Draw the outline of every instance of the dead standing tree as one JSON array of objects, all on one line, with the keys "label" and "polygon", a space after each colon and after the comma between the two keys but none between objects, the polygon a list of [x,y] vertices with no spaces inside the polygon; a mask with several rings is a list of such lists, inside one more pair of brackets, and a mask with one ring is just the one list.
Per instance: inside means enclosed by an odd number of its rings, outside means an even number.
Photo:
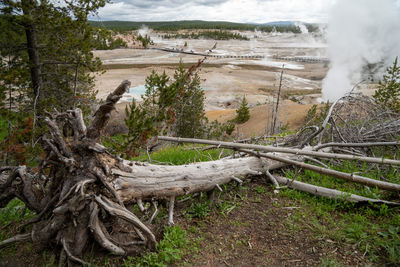
[{"label": "dead standing tree", "polygon": [[[91,124],[86,128],[80,109],[50,115],[44,120],[48,127],[49,135],[42,138],[43,146],[46,153],[36,171],[28,169],[24,166],[0,168],[0,209],[15,197],[22,200],[28,208],[37,213],[37,217],[28,221],[25,225],[33,224],[32,230],[0,242],[0,248],[22,241],[31,241],[37,249],[53,244],[58,244],[71,261],[86,264],[80,257],[84,249],[89,242],[95,241],[104,248],[116,255],[126,255],[138,250],[139,246],[155,247],[156,239],[149,225],[141,221],[137,216],[127,209],[125,205],[136,203],[141,211],[144,211],[143,201],[152,202],[154,209],[153,219],[157,212],[157,200],[169,200],[169,223],[173,224],[173,213],[176,197],[197,192],[206,192],[232,181],[242,183],[241,177],[265,174],[267,178],[275,184],[285,183],[290,187],[316,194],[358,202],[372,202],[398,206],[398,203],[371,199],[296,182],[282,177],[275,177],[269,172],[282,166],[301,164],[301,168],[311,168],[322,173],[327,172],[323,167],[318,169],[301,162],[304,155],[333,158],[354,159],[381,164],[400,165],[400,161],[337,154],[297,149],[229,143],[209,143],[214,141],[201,140],[196,142],[238,149],[254,156],[232,159],[226,158],[221,160],[180,166],[161,166],[124,160],[110,154],[99,142],[102,130],[110,118],[110,113],[122,95],[130,86],[130,82],[125,81],[111,93],[97,111]],[[374,180],[359,176],[330,171],[330,175],[389,190],[399,192],[399,185]],[[257,151],[274,153],[261,153]]]}]

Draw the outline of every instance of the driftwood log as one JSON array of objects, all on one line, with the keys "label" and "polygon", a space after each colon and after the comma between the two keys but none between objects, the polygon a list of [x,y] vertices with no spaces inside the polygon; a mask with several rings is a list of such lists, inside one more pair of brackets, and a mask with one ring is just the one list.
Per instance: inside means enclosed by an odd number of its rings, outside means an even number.
[{"label": "driftwood log", "polygon": [[[36,217],[27,222],[19,234],[0,243],[0,248],[22,241],[32,241],[36,250],[51,245],[59,245],[62,250],[62,255],[66,255],[70,261],[85,264],[80,258],[87,244],[94,241],[115,255],[126,255],[136,251],[144,245],[151,249],[155,247],[157,242],[150,225],[142,221],[125,206],[129,204],[137,203],[140,210],[144,210],[143,201],[152,202],[156,210],[158,200],[169,200],[169,223],[173,224],[173,212],[175,197],[192,193],[212,190],[232,181],[241,182],[242,177],[261,174],[266,170],[272,170],[286,165],[275,161],[253,157],[220,160],[181,166],[160,166],[124,160],[110,154],[99,142],[102,131],[110,117],[110,113],[122,95],[130,86],[130,82],[125,81],[113,91],[95,113],[92,123],[87,128],[83,120],[81,110],[77,109],[50,115],[44,119],[49,133],[42,137],[43,147],[46,153],[38,168],[30,169],[24,166],[12,167],[1,167],[0,174],[0,208],[5,207],[15,196],[23,201],[28,208],[37,213]],[[33,224],[32,230],[26,234],[22,230],[29,224]]]}]

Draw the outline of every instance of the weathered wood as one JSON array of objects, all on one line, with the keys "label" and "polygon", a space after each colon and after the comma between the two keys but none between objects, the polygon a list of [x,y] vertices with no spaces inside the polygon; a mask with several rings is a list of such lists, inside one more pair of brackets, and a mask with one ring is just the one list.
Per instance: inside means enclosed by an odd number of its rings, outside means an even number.
[{"label": "weathered wood", "polygon": [[112,173],[116,176],[113,185],[120,199],[124,202],[130,202],[136,199],[148,200],[154,198],[164,198],[189,194],[197,192],[205,192],[213,189],[218,185],[225,184],[236,180],[232,177],[244,177],[249,175],[260,174],[268,168],[271,170],[283,166],[270,160],[260,159],[256,157],[245,157],[247,158],[229,159],[223,159],[215,161],[197,163],[180,166],[166,166],[138,163],[132,166],[127,165],[128,161],[125,161],[125,166],[131,168],[131,172],[122,171],[117,168],[112,168]]},{"label": "weathered wood", "polygon": [[313,146],[313,150],[317,151],[327,147],[366,147],[385,146],[399,146],[400,144],[400,142],[398,141],[394,141],[392,142],[376,142],[356,143],[333,143],[335,142],[330,143],[326,143],[318,145],[314,147]]},{"label": "weathered wood", "polygon": [[313,195],[331,198],[332,199],[339,199],[348,201],[352,202],[368,204],[370,203],[379,204],[385,204],[389,206],[400,206],[400,203],[382,200],[373,199],[357,195],[344,192],[338,190],[330,189],[305,183],[279,176],[276,176],[277,181],[281,184],[290,188],[298,190],[309,193]]},{"label": "weathered wood", "polygon": [[110,115],[111,111],[115,108],[115,104],[119,101],[123,94],[129,90],[131,82],[125,80],[107,97],[105,102],[99,107],[94,116],[94,118],[87,130],[87,138],[94,139],[99,139],[101,132],[110,119]]},{"label": "weathered wood", "polygon": [[192,143],[214,145],[221,147],[227,148],[242,149],[249,149],[261,151],[266,152],[275,152],[292,154],[301,155],[305,155],[314,157],[334,159],[349,160],[354,160],[368,163],[385,164],[391,165],[400,166],[400,160],[396,160],[381,158],[368,157],[356,156],[344,154],[333,153],[329,153],[313,151],[305,149],[299,149],[279,147],[267,146],[248,144],[240,144],[231,142],[227,142],[208,140],[201,139],[183,138],[175,137],[159,136],[158,139],[162,141],[168,141],[182,143]]},{"label": "weathered wood", "polygon": [[251,151],[253,150],[240,149],[240,151],[245,152],[249,154],[274,160],[289,164],[290,165],[297,166],[304,169],[308,169],[314,171],[318,173],[324,174],[338,178],[344,179],[353,182],[382,189],[391,191],[400,192],[400,184],[396,184],[378,180],[373,179],[357,175],[353,173],[350,174],[330,169],[320,167],[302,162],[297,161],[275,155],[272,153],[262,153]]},{"label": "weathered wood", "polygon": [[7,239],[0,242],[0,249],[4,247],[6,247],[10,245],[18,242],[29,241],[31,240],[31,233],[26,233],[28,234],[23,234],[17,235]]}]

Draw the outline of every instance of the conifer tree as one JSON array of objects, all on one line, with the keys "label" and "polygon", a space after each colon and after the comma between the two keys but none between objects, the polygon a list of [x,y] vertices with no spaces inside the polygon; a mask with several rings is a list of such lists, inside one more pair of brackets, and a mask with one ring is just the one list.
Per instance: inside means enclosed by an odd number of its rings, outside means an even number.
[{"label": "conifer tree", "polygon": [[200,86],[200,80],[198,75],[195,71],[196,67],[186,70],[181,62],[175,72],[173,78],[168,77],[165,73],[159,74],[153,71],[151,75],[146,78],[146,93],[142,96],[143,100],[139,105],[134,101],[126,109],[126,124],[129,128],[129,132],[125,137],[125,144],[123,148],[127,154],[131,156],[137,153],[138,148],[151,146],[153,141],[157,134],[172,135],[183,137],[195,137],[200,138],[204,136],[206,129],[207,120],[204,111],[204,93]]},{"label": "conifer tree", "polygon": [[51,110],[55,108],[61,111],[75,106],[83,108],[87,107],[87,99],[94,99],[94,78],[91,72],[100,70],[101,62],[93,56],[92,51],[96,45],[94,37],[96,30],[88,23],[88,16],[96,13],[98,9],[106,4],[109,0],[83,0],[69,1],[62,4],[58,2],[48,1],[26,0],[16,1],[0,0],[0,57],[3,59],[0,66],[0,80],[6,79],[6,83],[0,83],[0,94],[9,88],[13,89],[12,96],[20,96],[19,100],[24,101],[18,103],[19,108],[25,107],[27,111],[32,111],[35,107],[40,114],[44,109]]},{"label": "conifer tree", "polygon": [[373,96],[377,103],[382,105],[386,107],[395,112],[400,112],[400,67],[398,64],[398,58],[397,56],[392,66],[388,67],[385,74],[383,76],[383,80],[379,81],[378,89]]},{"label": "conifer tree", "polygon": [[235,118],[235,122],[239,123],[239,124],[247,122],[250,118],[250,113],[247,101],[244,95],[243,97],[240,106],[236,111],[237,114]]},{"label": "conifer tree", "polygon": [[[94,77],[92,73],[101,70],[101,61],[95,58],[92,51],[95,47],[96,43],[93,37],[96,31],[89,23],[88,16],[95,14],[98,9],[106,4],[108,0],[47,1],[37,0],[0,0],[0,110],[1,118],[7,121],[8,138],[0,143],[0,160],[4,155],[4,151],[22,151],[33,157],[39,153],[33,151],[34,145],[41,135],[45,111],[54,111],[54,108],[60,111],[78,107],[82,109],[85,115],[89,113],[91,104],[95,98]],[[11,158],[8,153],[6,159]],[[29,147],[32,151],[27,151]],[[22,160],[17,161],[22,164]]]}]

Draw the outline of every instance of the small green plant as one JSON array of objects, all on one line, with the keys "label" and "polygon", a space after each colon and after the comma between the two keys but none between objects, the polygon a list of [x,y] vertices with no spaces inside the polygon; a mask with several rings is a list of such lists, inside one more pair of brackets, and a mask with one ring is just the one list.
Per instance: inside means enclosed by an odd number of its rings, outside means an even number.
[{"label": "small green plant", "polygon": [[189,218],[204,218],[208,216],[210,209],[209,205],[209,201],[204,201],[203,203],[199,202],[195,201],[197,202],[193,202],[187,211],[187,214]]},{"label": "small green plant", "polygon": [[141,257],[127,257],[123,262],[123,267],[134,267],[132,266],[141,267],[164,267],[168,266],[181,259],[183,255],[184,250],[189,242],[186,231],[182,229],[178,226],[174,226],[170,227],[166,227],[164,230],[164,235],[163,239],[158,244],[155,252],[151,252]]},{"label": "small green plant", "polygon": [[235,129],[235,124],[233,122],[229,121],[226,123],[225,124],[225,131],[227,135],[231,135]]},{"label": "small green plant", "polygon": [[[32,218],[35,214],[35,213],[26,208],[23,202],[16,198],[9,202],[7,206],[2,209],[0,213],[0,225],[4,227],[18,223],[26,219]],[[2,240],[8,237],[8,233],[5,231],[0,231],[0,240]]]},{"label": "small green plant", "polygon": [[246,99],[244,95],[243,97],[240,106],[236,111],[237,114],[235,118],[235,122],[239,123],[239,124],[247,122],[250,118],[250,113],[247,100]]},{"label": "small green plant", "polygon": [[220,211],[223,216],[226,216],[236,208],[238,207],[238,204],[233,201],[221,200],[217,205]]},{"label": "small green plant", "polygon": [[331,105],[328,101],[324,106],[320,107],[317,106],[319,105],[314,104],[308,111],[304,119],[304,124],[305,126],[312,125],[318,125],[322,123],[322,122],[325,118],[330,108]]},{"label": "small green plant", "polygon": [[330,257],[324,257],[326,258],[322,258],[320,264],[319,263],[318,267],[342,267],[343,265],[334,258]]},{"label": "small green plant", "polygon": [[256,186],[254,189],[256,193],[261,194],[263,194],[267,192],[266,188],[261,186]]}]

